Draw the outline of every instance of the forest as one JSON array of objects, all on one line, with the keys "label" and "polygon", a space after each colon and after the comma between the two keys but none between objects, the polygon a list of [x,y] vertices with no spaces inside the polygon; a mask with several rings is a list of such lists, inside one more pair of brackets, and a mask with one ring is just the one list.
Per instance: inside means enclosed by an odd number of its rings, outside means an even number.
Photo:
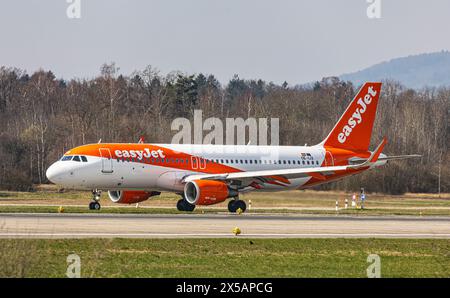
[{"label": "forest", "polygon": [[[220,83],[212,74],[187,74],[180,72],[172,72],[164,75],[151,65],[127,75],[121,74],[115,63],[101,65],[98,75],[89,79],[58,79],[51,71],[41,70],[29,74],[23,69],[0,67],[0,189],[33,191],[36,184],[48,183],[45,173],[48,166],[62,156],[66,150],[84,144],[101,142],[136,142],[142,135],[148,143],[169,143],[176,132],[171,130],[171,122],[178,117],[192,118],[195,109],[202,109],[204,119],[209,117],[226,118],[279,118],[279,145],[313,145],[320,142],[327,135],[359,88],[351,83],[332,77],[306,85],[290,85],[286,82],[280,85],[260,79],[242,79],[236,75],[225,84]],[[450,88],[423,88],[418,91],[409,89],[394,81],[384,81],[372,137],[372,149],[386,135],[389,141],[384,150],[388,155],[421,154],[423,158],[391,162],[383,168],[319,187],[323,190],[332,189],[354,191],[364,186],[365,191],[395,194],[410,192],[450,192],[449,147],[449,136]]]}]

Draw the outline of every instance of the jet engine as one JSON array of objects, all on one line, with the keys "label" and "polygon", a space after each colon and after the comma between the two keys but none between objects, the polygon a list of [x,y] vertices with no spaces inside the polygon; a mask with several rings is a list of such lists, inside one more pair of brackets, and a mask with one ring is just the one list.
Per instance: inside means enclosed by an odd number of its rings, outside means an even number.
[{"label": "jet engine", "polygon": [[128,191],[114,190],[112,191],[108,191],[109,198],[115,203],[126,204],[132,204],[141,202],[146,200],[150,198],[151,196],[155,196],[160,194],[160,192],[152,191],[149,192],[145,191]]},{"label": "jet engine", "polygon": [[184,194],[186,201],[193,205],[209,205],[219,203],[224,201],[228,198],[238,196],[238,192],[236,190],[232,189],[225,183],[220,181],[206,180],[195,180],[189,182],[185,184],[184,190]]}]

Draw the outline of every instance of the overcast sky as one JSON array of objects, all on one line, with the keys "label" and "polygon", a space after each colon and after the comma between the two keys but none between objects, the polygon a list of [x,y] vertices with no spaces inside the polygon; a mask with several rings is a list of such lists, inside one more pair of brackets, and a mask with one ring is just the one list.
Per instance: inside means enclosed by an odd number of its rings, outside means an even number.
[{"label": "overcast sky", "polygon": [[51,70],[60,78],[91,78],[98,74],[101,63],[115,61],[121,72],[127,75],[150,64],[165,73],[176,70],[188,73],[212,73],[224,84],[235,74],[247,79],[260,78],[278,83],[285,81],[293,85],[319,79],[326,76],[352,72],[388,59],[414,54],[450,49],[450,0],[381,0],[381,19],[368,19],[366,12],[369,3],[365,0],[158,0],[151,1],[131,0],[81,0],[81,19],[69,19],[66,13],[68,5],[67,0],[0,0],[0,65],[26,69],[29,73],[40,68]]}]

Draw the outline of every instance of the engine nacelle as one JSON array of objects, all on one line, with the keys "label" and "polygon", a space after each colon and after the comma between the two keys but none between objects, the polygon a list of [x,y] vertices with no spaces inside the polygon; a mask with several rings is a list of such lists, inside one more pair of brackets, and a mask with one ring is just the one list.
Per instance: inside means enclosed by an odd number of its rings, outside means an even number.
[{"label": "engine nacelle", "polygon": [[195,180],[187,183],[184,188],[184,194],[186,199],[190,204],[197,205],[209,205],[219,203],[224,201],[230,197],[234,197],[238,195],[237,191],[232,189],[225,183],[220,181],[206,180]]},{"label": "engine nacelle", "polygon": [[152,196],[155,196],[160,194],[160,192],[150,191],[152,192],[140,191],[127,191],[115,190],[113,191],[108,191],[109,198],[115,203],[126,204],[131,204],[138,203],[144,201],[148,199]]}]

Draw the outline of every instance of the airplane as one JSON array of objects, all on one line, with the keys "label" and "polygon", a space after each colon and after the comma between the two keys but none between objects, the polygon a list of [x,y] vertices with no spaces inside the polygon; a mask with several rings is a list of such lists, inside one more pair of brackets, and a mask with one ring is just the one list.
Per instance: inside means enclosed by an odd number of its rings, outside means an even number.
[{"label": "airplane", "polygon": [[108,191],[109,198],[115,203],[124,204],[136,204],[158,195],[163,191],[173,192],[182,196],[177,203],[178,211],[193,211],[197,205],[210,205],[220,203],[230,198],[227,209],[232,213],[245,211],[247,207],[245,201],[239,199],[239,194],[251,191],[278,191],[309,188],[334,181],[384,165],[390,160],[418,157],[421,155],[388,156],[382,153],[387,141],[385,137],[374,151],[369,151],[372,130],[381,90],[381,82],[367,82],[361,88],[326,138],[319,144],[311,146],[204,145],[198,144],[154,144],[144,143],[142,138],[138,143],[106,143],[88,144],[71,149],[47,169],[46,176],[50,181],[63,187],[92,190],[93,199],[89,206],[92,211],[101,209],[99,201],[101,192]]}]

